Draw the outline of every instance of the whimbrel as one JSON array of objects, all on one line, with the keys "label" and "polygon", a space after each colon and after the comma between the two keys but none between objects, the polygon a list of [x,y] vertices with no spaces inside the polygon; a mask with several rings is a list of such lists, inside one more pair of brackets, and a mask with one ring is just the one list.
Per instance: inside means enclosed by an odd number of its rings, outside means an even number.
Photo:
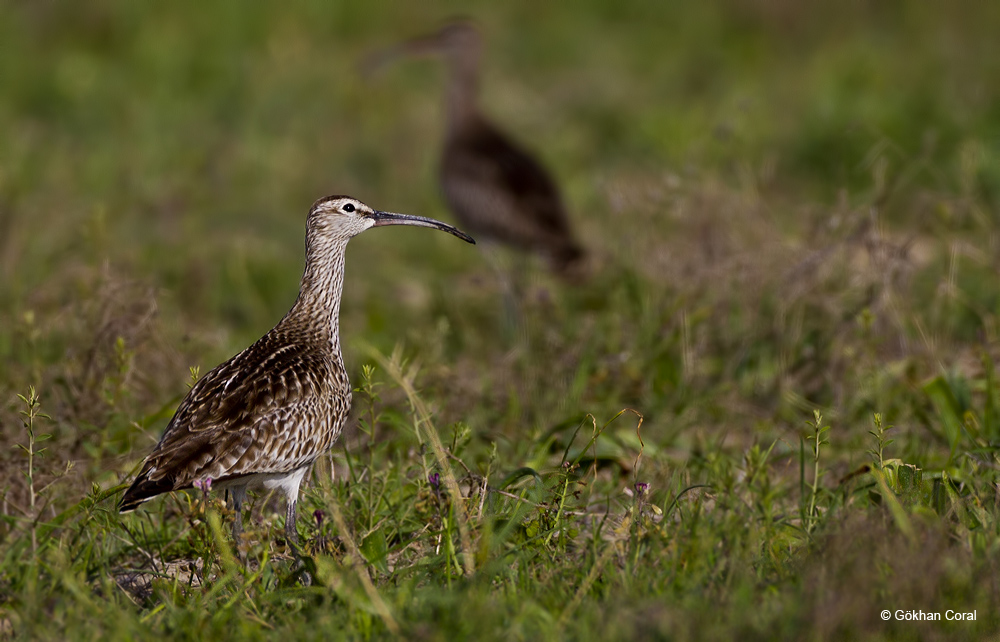
[{"label": "whimbrel", "polygon": [[259,340],[200,379],[183,400],[155,448],[146,458],[138,475],[122,499],[118,509],[123,513],[162,493],[201,486],[209,479],[212,487],[230,491],[235,511],[233,535],[237,543],[242,529],[242,506],[249,489],[277,489],[287,498],[286,533],[291,544],[297,542],[295,509],[299,486],[309,466],[335,443],[348,417],[352,392],[341,354],[339,334],[339,311],[344,275],[346,245],[351,238],[372,227],[391,225],[413,225],[441,229],[473,244],[473,238],[450,225],[428,218],[378,211],[351,197],[331,196],[315,202],[307,218],[305,268],[296,302],[282,320]]},{"label": "whimbrel", "polygon": [[524,250],[535,252],[546,258],[554,271],[565,276],[579,276],[584,250],[574,237],[558,186],[540,163],[482,115],[478,106],[479,62],[483,39],[476,27],[468,20],[452,20],[436,33],[410,40],[375,54],[366,61],[365,68],[370,72],[401,56],[436,54],[443,56],[449,67],[449,78],[446,93],[446,138],[439,168],[439,179],[444,198],[462,226],[483,240],[492,240]]}]

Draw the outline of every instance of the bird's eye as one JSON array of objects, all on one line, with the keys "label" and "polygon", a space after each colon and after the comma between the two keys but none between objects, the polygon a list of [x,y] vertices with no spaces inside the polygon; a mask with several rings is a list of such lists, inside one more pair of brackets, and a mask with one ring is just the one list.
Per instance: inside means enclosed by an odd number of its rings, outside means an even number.
[{"label": "bird's eye", "polygon": [[353,204],[349,203],[346,203],[341,209],[345,212],[354,212],[356,208]]}]

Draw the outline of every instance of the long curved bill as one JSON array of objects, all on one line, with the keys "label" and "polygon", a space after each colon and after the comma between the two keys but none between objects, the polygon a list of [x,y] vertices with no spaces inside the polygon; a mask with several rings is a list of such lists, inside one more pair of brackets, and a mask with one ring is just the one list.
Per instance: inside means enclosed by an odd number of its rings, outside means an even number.
[{"label": "long curved bill", "polygon": [[440,37],[436,34],[413,38],[397,44],[373,52],[365,57],[359,64],[359,69],[363,77],[371,77],[400,58],[409,57],[420,57],[434,54],[439,52],[441,48]]},{"label": "long curved bill", "polygon": [[431,218],[409,215],[380,211],[376,211],[371,215],[375,222],[374,226],[401,225],[407,225],[427,227],[441,230],[453,235],[469,243],[474,244],[476,243],[472,237],[458,229],[450,225]]}]

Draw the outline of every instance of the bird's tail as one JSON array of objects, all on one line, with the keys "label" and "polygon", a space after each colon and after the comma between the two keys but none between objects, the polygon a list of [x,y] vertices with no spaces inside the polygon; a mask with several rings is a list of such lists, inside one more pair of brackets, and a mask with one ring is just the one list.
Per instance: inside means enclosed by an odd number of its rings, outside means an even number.
[{"label": "bird's tail", "polygon": [[118,507],[120,513],[128,512],[136,509],[139,505],[160,494],[174,490],[172,481],[164,478],[156,480],[150,480],[144,472],[136,478],[120,500]]},{"label": "bird's tail", "polygon": [[583,283],[589,276],[587,253],[582,247],[574,243],[570,243],[553,251],[550,257],[552,271],[565,280],[574,283]]}]

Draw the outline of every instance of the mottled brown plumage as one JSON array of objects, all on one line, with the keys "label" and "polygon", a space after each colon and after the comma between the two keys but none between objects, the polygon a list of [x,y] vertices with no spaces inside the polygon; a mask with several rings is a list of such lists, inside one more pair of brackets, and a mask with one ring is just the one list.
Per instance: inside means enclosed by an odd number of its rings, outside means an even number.
[{"label": "mottled brown plumage", "polygon": [[578,276],[585,253],[573,234],[562,198],[555,182],[540,163],[484,117],[478,107],[478,83],[481,36],[473,24],[465,20],[454,20],[434,34],[414,39],[375,55],[368,60],[368,68],[375,68],[402,55],[440,54],[449,65],[449,78],[446,93],[446,137],[439,170],[439,179],[445,200],[462,225],[478,236],[542,255],[559,274]]},{"label": "mottled brown plumage", "polygon": [[472,243],[472,238],[446,224],[434,220],[373,210],[354,198],[333,195],[314,203],[307,220],[306,264],[297,301],[281,321],[262,338],[200,379],[181,403],[160,440],[120,502],[122,513],[161,493],[190,488],[198,481],[212,479],[212,487],[231,491],[235,507],[234,538],[241,532],[242,506],[248,489],[281,489],[289,502],[285,528],[291,540],[296,541],[295,506],[299,484],[310,465],[336,442],[350,410],[351,390],[341,354],[338,325],[346,246],[350,238],[373,226],[403,224],[439,228]]}]

